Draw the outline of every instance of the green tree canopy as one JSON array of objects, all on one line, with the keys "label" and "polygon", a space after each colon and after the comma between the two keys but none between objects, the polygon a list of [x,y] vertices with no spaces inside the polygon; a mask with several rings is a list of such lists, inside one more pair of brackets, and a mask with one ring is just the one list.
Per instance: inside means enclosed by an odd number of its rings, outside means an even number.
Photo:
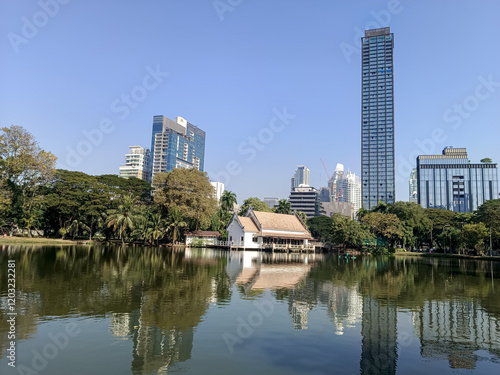
[{"label": "green tree canopy", "polygon": [[282,214],[290,214],[292,213],[291,206],[290,202],[289,202],[285,199],[281,199],[278,203],[278,205],[273,208],[274,212]]},{"label": "green tree canopy", "polygon": [[182,218],[189,222],[191,229],[204,229],[209,227],[211,220],[217,209],[217,204],[216,200],[213,196],[213,188],[205,172],[201,172],[195,169],[176,169],[167,173],[159,173],[153,177],[153,184],[156,189],[154,197],[154,202],[168,215],[172,210],[177,209]]},{"label": "green tree canopy", "polygon": [[484,158],[479,161],[482,163],[490,164],[493,163],[492,159],[490,158]]},{"label": "green tree canopy", "polygon": [[0,177],[9,187],[12,193],[12,208],[11,216],[17,219],[18,224],[28,229],[36,226],[41,216],[41,190],[51,179],[55,170],[56,157],[52,154],[41,149],[31,134],[22,127],[13,125],[13,126],[0,128]]},{"label": "green tree canopy", "polygon": [[251,197],[244,200],[243,204],[240,208],[239,215],[242,216],[247,212],[249,206],[251,206],[254,211],[257,211],[272,212],[271,208],[269,207],[267,203],[264,202],[258,198],[254,197]]},{"label": "green tree canopy", "polygon": [[230,191],[226,190],[225,190],[222,195],[221,200],[221,209],[226,212],[229,212],[233,210],[234,204],[236,204],[237,203],[236,194]]}]

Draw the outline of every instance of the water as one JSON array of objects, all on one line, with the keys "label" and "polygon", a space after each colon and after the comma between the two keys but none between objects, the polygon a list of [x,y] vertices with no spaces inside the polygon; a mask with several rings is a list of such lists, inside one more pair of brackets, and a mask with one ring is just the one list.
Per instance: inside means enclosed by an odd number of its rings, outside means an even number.
[{"label": "water", "polygon": [[[202,249],[194,250],[130,247],[24,247],[4,246],[0,254],[0,374],[87,374],[337,374],[499,374],[500,368],[500,262],[431,258],[358,257],[354,259],[340,258],[336,255],[298,254],[289,255]],[[9,367],[7,259],[16,260],[16,368]]]}]

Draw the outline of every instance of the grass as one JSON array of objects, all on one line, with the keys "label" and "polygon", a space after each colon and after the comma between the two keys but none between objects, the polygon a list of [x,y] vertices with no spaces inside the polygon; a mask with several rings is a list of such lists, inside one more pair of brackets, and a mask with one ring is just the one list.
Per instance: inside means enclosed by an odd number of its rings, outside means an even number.
[{"label": "grass", "polygon": [[0,244],[35,244],[58,245],[74,245],[78,243],[78,241],[66,240],[51,238],[44,238],[36,237],[32,238],[26,237],[0,237]]}]

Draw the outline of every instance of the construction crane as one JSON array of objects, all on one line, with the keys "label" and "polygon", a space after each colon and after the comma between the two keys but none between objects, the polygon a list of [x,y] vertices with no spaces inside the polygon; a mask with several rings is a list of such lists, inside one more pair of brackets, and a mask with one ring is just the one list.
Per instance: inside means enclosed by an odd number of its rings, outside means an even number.
[{"label": "construction crane", "polygon": [[322,158],[320,158],[320,159],[322,163],[328,178],[328,182],[330,179],[330,175]]}]

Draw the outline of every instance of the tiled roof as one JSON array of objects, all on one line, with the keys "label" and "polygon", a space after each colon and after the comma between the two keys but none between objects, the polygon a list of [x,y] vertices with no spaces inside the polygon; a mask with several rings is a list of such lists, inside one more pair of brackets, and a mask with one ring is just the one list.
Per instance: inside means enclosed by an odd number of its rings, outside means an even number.
[{"label": "tiled roof", "polygon": [[258,232],[259,229],[257,227],[251,218],[238,216],[238,218],[243,226],[246,232]]},{"label": "tiled roof", "polygon": [[265,212],[257,211],[253,211],[254,214],[264,230],[278,230],[289,231],[302,232],[306,233],[310,235],[308,230],[304,227],[298,218],[294,215],[281,214]]}]

